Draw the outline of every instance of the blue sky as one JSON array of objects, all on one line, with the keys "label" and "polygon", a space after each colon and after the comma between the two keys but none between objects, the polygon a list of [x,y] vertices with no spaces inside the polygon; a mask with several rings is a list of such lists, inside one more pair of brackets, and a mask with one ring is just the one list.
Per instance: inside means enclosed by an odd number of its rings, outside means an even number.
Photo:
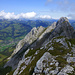
[{"label": "blue sky", "polygon": [[61,17],[68,17],[70,19],[75,19],[75,0],[0,0],[0,18],[12,19],[10,18],[14,19],[15,17],[15,19],[22,18],[29,18],[27,19],[36,18],[49,19],[53,18],[54,19],[59,19]]}]

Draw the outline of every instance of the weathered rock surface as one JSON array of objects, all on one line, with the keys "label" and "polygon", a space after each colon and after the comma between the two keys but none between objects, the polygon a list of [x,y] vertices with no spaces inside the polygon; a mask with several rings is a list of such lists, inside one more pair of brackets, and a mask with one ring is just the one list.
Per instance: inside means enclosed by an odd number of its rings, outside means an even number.
[{"label": "weathered rock surface", "polygon": [[73,62],[75,62],[75,57],[68,57],[67,60],[68,63]]},{"label": "weathered rock surface", "polygon": [[56,26],[56,22],[54,22],[51,26],[47,27],[47,29],[41,34],[43,35],[39,35],[41,36],[37,39],[40,40],[42,37],[43,39],[43,36],[47,33],[51,32]]},{"label": "weathered rock surface", "polygon": [[61,70],[57,75],[69,75],[66,73],[70,73],[75,70],[74,69],[74,68],[68,65],[67,65],[62,69]]},{"label": "weathered rock surface", "polygon": [[54,30],[56,26],[56,22],[55,22],[50,26],[48,26],[38,38],[36,42],[35,43],[31,45],[31,47],[36,48],[38,48],[42,46],[42,45],[45,41],[45,40],[49,38],[50,34],[53,30],[53,28]]},{"label": "weathered rock surface", "polygon": [[35,73],[42,73],[43,72],[45,67],[49,65],[47,63],[49,59],[49,62],[51,58],[51,54],[47,52],[45,53],[44,54],[37,62],[36,66],[34,70]]}]

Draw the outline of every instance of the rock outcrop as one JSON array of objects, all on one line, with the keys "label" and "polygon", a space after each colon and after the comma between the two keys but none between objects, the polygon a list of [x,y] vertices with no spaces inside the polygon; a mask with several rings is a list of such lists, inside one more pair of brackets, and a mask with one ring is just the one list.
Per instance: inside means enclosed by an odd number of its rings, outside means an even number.
[{"label": "rock outcrop", "polygon": [[69,75],[66,73],[70,73],[75,70],[74,69],[74,68],[68,65],[67,65],[62,69],[61,70],[57,75]]},{"label": "rock outcrop", "polygon": [[48,68],[48,64],[47,63],[53,59],[51,59],[52,57],[49,52],[45,52],[47,53],[43,53],[45,54],[37,61],[36,66],[34,70],[35,73],[42,73],[43,72],[45,67],[47,66]]}]

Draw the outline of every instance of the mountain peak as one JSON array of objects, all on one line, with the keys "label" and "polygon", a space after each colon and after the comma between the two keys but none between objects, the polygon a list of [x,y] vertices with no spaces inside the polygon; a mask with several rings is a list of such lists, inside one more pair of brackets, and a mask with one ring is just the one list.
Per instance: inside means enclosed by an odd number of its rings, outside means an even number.
[{"label": "mountain peak", "polygon": [[67,21],[68,21],[67,17],[62,17],[58,20]]},{"label": "mountain peak", "polygon": [[59,25],[64,22],[69,22],[69,20],[65,17],[61,17],[57,22],[56,26],[57,25]]}]

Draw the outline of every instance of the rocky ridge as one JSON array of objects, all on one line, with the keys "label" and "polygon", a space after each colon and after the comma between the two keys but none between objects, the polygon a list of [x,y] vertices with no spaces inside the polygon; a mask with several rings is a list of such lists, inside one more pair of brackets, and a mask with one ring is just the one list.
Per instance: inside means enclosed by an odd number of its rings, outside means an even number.
[{"label": "rocky ridge", "polygon": [[27,45],[28,47],[29,45],[30,44],[36,40],[43,31],[45,28],[41,26],[38,28],[34,27],[25,37],[25,38],[20,41],[19,42],[16,47],[16,48],[13,53],[12,55],[16,54],[23,46],[24,44],[26,49]]},{"label": "rocky ridge", "polygon": [[[45,29],[45,28],[41,26],[37,28],[35,27],[26,35],[24,39],[19,42],[16,47],[16,48],[12,54],[9,58],[10,59],[6,64],[4,67],[8,66],[12,66],[12,67],[14,70],[17,66],[20,60],[21,60],[24,53],[27,49],[28,47],[32,48],[33,47],[36,47],[39,40],[43,38],[43,37],[46,33],[51,32],[51,30],[55,28],[56,27],[56,23],[55,21],[52,25]],[[34,43],[33,44],[33,42],[34,42]],[[41,46],[41,45],[40,44],[40,46]],[[23,54],[22,55],[22,53],[23,53]],[[20,55],[21,55],[21,56],[20,57]],[[14,61],[15,61],[15,62],[14,63]],[[30,46],[31,46],[31,47],[30,47]]]},{"label": "rocky ridge", "polygon": [[[36,50],[30,49],[27,50],[24,55],[22,59],[19,63],[17,68],[14,72],[13,75],[18,75],[16,74],[22,75],[26,74],[30,75],[34,74],[33,75],[39,74],[40,75],[42,74],[43,75],[43,74],[48,75],[52,75],[50,74],[55,75],[63,75],[61,74],[66,75],[68,75],[68,73],[72,73],[74,72],[74,68],[75,62],[73,59],[70,58],[75,58],[72,54],[74,53],[72,53],[72,49],[70,49],[70,48],[72,44],[71,45],[70,41],[66,40],[66,38],[64,37],[60,38],[62,37],[58,37],[51,40],[51,41],[47,43],[42,47],[41,48]],[[32,53],[34,54],[29,55],[32,50]],[[71,59],[73,61],[69,62],[67,62]],[[33,73],[30,72],[33,71]],[[28,69],[30,70],[27,70]]]},{"label": "rocky ridge", "polygon": [[[12,56],[12,58],[6,63],[5,67],[9,65],[8,64],[10,63],[9,67],[10,66],[12,65],[10,64],[14,64],[12,66],[13,69],[17,68],[16,69],[12,74],[13,75],[68,75],[70,74],[75,75],[75,42],[74,44],[75,38],[74,40],[75,36],[75,32],[73,28],[73,26],[72,28],[67,18],[65,17],[63,17],[59,19],[57,23],[53,23],[52,25],[47,28],[42,30],[39,36],[38,35],[37,33],[37,38],[35,35],[34,38],[36,38],[36,41],[34,41],[34,43],[29,47],[28,48],[26,51],[24,46],[23,51],[24,49],[23,55],[19,61],[19,59],[20,57],[16,60],[15,58],[17,58],[15,57],[20,55],[18,55],[21,51],[21,49],[18,50],[14,56]],[[27,42],[30,42],[30,35],[29,37],[24,38],[26,42],[26,38],[27,39],[28,38],[29,38],[29,41]],[[19,64],[17,66],[14,62],[14,58],[15,59],[15,62]],[[38,43],[40,42],[41,43],[39,47],[38,44],[39,45]],[[36,34],[36,30],[37,30],[35,27],[35,32]],[[12,73],[10,72],[8,75],[9,75]],[[34,48],[36,47],[38,46],[38,47],[39,48]],[[21,42],[19,45],[22,44]],[[14,66],[15,64],[16,66],[16,67]],[[17,46],[19,47],[18,44]],[[43,43],[42,41],[43,39]],[[12,61],[13,63],[11,63]],[[32,37],[32,34],[31,35]],[[48,37],[45,37],[46,36]],[[25,46],[25,43],[24,44]]]}]

